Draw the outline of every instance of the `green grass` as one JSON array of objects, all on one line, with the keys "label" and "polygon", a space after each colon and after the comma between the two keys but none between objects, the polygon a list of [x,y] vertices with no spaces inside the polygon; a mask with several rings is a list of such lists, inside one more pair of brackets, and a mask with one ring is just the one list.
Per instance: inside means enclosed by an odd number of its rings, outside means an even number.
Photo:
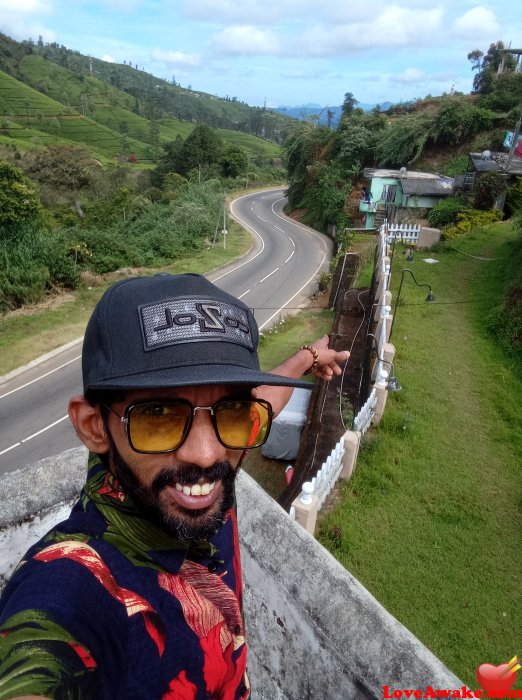
[{"label": "green grass", "polygon": [[[74,294],[65,294],[52,297],[44,304],[0,317],[0,376],[82,335],[91,312],[104,290],[115,280],[129,275],[144,274],[152,274],[159,270],[153,269],[125,271],[91,280]],[[223,249],[221,242],[212,250],[204,250],[197,254],[161,268],[161,270],[173,273],[194,272],[202,274],[221,266],[245,253],[251,247],[251,237],[231,220],[228,227],[227,250]]]},{"label": "green grass", "polygon": [[[392,339],[397,348],[395,366],[403,391],[390,395],[382,423],[365,438],[354,478],[342,487],[342,502],[320,520],[319,540],[371,591],[374,596],[467,683],[476,687],[475,670],[480,663],[501,664],[519,652],[521,623],[520,578],[522,571],[519,500],[522,457],[522,374],[513,360],[505,356],[485,329],[484,319],[502,296],[506,280],[502,271],[514,252],[514,235],[510,226],[501,223],[439,247],[436,253],[415,252],[415,262],[409,264],[419,282],[432,284],[436,299],[434,304],[425,303],[426,289],[417,289],[406,274]],[[398,248],[393,263],[392,286],[396,294],[405,261]],[[500,260],[480,261],[449,249],[454,246],[471,255],[495,258]],[[434,266],[423,263],[422,257],[433,257],[441,261]]]}]

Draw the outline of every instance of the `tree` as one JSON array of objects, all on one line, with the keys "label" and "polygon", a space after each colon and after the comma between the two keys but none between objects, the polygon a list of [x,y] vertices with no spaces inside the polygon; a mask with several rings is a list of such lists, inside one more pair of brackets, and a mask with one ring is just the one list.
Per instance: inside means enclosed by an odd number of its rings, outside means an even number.
[{"label": "tree", "polygon": [[505,175],[499,172],[487,172],[482,175],[475,184],[474,191],[474,205],[476,209],[485,210],[492,209],[498,199],[507,189],[507,180]]},{"label": "tree", "polygon": [[11,227],[32,222],[41,222],[43,218],[43,209],[35,186],[24,174],[21,170],[4,161],[0,161],[0,236],[10,234]]},{"label": "tree", "polygon": [[345,95],[342,107],[342,118],[349,117],[353,113],[355,108],[358,103],[354,96],[351,92],[347,92]]},{"label": "tree", "polygon": [[224,152],[219,161],[220,166],[223,176],[233,178],[244,174],[248,166],[248,158],[244,150],[237,146],[229,146]]},{"label": "tree", "polygon": [[192,170],[207,166],[217,164],[221,156],[223,148],[223,144],[221,139],[215,130],[205,124],[200,124],[194,128],[184,142],[179,155],[180,168],[175,171],[185,176]]},{"label": "tree", "polygon": [[486,54],[477,48],[467,55],[472,64],[472,69],[477,71],[473,81],[473,89],[483,94],[486,94],[492,91],[498,72],[501,67],[505,70],[514,70],[516,63],[514,56],[506,50],[503,41],[499,41],[491,44]]}]

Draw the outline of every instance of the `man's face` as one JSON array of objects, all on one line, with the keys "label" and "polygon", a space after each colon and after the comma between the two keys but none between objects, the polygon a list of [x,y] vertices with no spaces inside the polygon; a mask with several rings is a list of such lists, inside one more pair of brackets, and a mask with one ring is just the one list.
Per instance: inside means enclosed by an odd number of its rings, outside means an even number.
[{"label": "man's face", "polygon": [[[114,413],[109,412],[107,422],[110,441],[109,457],[110,469],[125,489],[152,520],[171,533],[185,540],[199,540],[208,539],[221,527],[225,514],[233,504],[234,494],[234,480],[244,451],[227,449],[216,438],[209,411],[196,411],[190,431],[185,441],[176,451],[162,454],[144,454],[133,451],[126,438],[124,426]],[[160,390],[141,390],[129,391],[123,401],[110,405],[118,414],[123,415],[128,405],[142,401],[170,400],[179,398],[188,400],[193,406],[212,406],[217,400],[239,394],[237,388],[231,389],[222,385]],[[249,390],[245,389],[241,394],[249,398]]]}]

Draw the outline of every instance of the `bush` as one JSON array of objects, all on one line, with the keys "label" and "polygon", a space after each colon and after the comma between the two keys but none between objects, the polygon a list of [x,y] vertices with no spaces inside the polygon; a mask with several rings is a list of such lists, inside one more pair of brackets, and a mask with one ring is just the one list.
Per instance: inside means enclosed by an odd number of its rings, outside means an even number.
[{"label": "bush", "polygon": [[480,227],[485,226],[500,220],[503,218],[503,213],[498,210],[491,210],[485,211],[479,210],[469,209],[458,214],[456,224],[445,226],[441,233],[444,240],[464,233],[468,233],[474,229]]},{"label": "bush", "polygon": [[507,180],[505,175],[499,172],[487,172],[480,176],[477,181],[474,188],[474,205],[476,209],[484,210],[488,210],[492,208],[497,200],[507,189]]},{"label": "bush", "polygon": [[518,176],[516,183],[507,190],[506,199],[505,211],[508,216],[513,216],[517,214],[522,214],[522,178]]},{"label": "bush", "polygon": [[441,229],[444,227],[457,222],[458,215],[470,207],[462,197],[449,197],[446,199],[442,200],[432,209],[428,212],[428,221],[431,227]]}]

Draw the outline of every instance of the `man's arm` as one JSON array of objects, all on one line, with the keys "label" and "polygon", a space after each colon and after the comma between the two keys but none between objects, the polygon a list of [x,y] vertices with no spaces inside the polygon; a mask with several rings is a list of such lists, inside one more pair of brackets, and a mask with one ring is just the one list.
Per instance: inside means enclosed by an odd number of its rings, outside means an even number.
[{"label": "man's arm", "polygon": [[[343,364],[348,360],[350,352],[346,351],[337,351],[329,348],[329,339],[326,335],[311,344],[317,352],[317,365],[312,374],[317,377],[329,381],[336,375],[340,375],[343,371],[339,364]],[[302,349],[269,372],[291,378],[299,378],[311,367],[314,361],[314,354],[309,349]],[[258,398],[262,398],[270,402],[276,415],[282,410],[290,398],[293,391],[292,387],[279,387],[263,385],[253,390],[253,394]]]}]

